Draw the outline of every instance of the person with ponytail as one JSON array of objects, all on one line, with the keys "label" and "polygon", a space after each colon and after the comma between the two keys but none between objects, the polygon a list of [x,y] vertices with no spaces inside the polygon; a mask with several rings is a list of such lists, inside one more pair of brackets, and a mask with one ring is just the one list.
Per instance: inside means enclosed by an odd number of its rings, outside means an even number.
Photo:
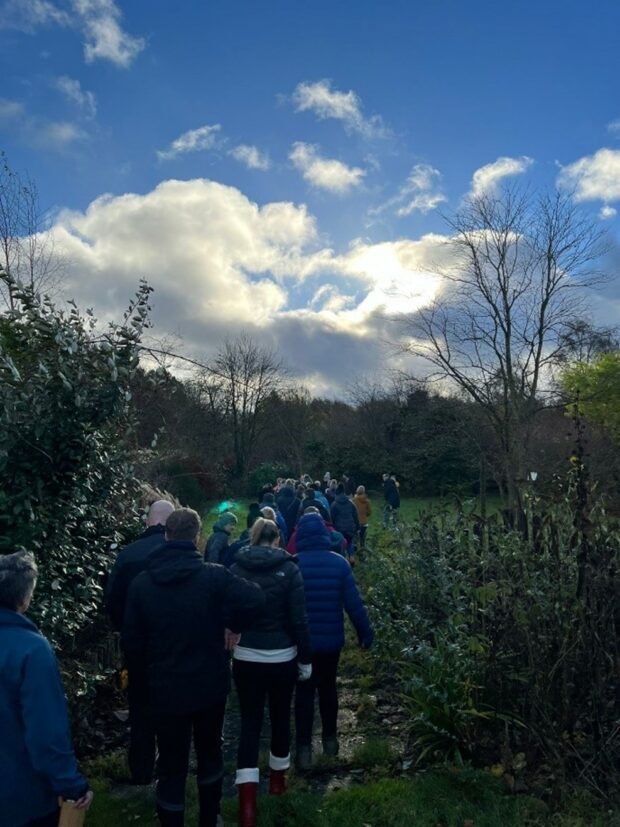
[{"label": "person with ponytail", "polygon": [[268,702],[271,727],[270,775],[269,794],[280,795],[286,791],[286,772],[290,766],[290,733],[291,703],[296,682],[309,679],[312,673],[310,636],[306,612],[303,581],[297,564],[287,552],[279,547],[280,533],[275,522],[261,517],[253,525],[250,534],[250,545],[238,552],[231,572],[259,585],[265,593],[267,600],[265,608],[243,632],[234,652],[233,675],[239,699],[241,718],[241,731],[238,752],[238,767],[236,781],[239,793],[241,827],[255,827],[259,774],[258,763],[260,737],[266,698]]}]

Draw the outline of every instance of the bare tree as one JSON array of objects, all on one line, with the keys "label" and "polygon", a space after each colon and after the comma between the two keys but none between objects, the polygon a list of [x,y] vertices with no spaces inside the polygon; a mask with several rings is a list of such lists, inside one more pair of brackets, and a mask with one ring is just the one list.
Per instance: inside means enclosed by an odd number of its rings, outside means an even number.
[{"label": "bare tree", "polygon": [[597,327],[589,319],[578,319],[568,321],[559,339],[560,351],[560,361],[567,363],[590,363],[598,356],[618,350],[620,346],[620,327]]},{"label": "bare tree", "polygon": [[282,362],[273,350],[259,344],[244,334],[235,339],[227,339],[206,370],[205,378],[211,380],[223,400],[227,417],[230,423],[235,463],[235,473],[237,477],[244,478],[249,469],[255,447],[267,424],[265,414],[267,401],[271,395],[280,393],[284,387],[285,372]]},{"label": "bare tree", "polygon": [[450,221],[457,263],[445,275],[445,288],[431,305],[418,311],[406,324],[411,339],[404,349],[427,360],[436,368],[435,375],[449,379],[481,407],[495,430],[501,450],[503,476],[510,502],[518,510],[528,469],[525,465],[531,421],[541,406],[541,398],[550,380],[550,368],[557,361],[566,324],[584,311],[584,288],[601,279],[594,266],[602,251],[602,233],[577,210],[569,194],[533,195],[509,189],[502,194],[471,197]]},{"label": "bare tree", "polygon": [[[31,287],[38,292],[53,290],[60,282],[65,263],[55,252],[52,234],[45,228],[45,216],[40,207],[38,191],[35,183],[27,176],[21,176],[10,168],[4,153],[0,153],[0,268],[9,274],[14,281]],[[9,286],[0,286],[0,298],[8,308],[15,308],[14,290]]]}]

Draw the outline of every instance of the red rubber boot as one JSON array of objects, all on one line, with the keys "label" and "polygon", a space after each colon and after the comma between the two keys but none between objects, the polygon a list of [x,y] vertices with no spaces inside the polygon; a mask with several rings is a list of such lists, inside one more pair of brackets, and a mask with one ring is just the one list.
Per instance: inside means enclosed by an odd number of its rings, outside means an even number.
[{"label": "red rubber boot", "polygon": [[258,783],[243,783],[237,785],[239,794],[239,827],[256,827],[257,809],[257,803]]},{"label": "red rubber boot", "polygon": [[277,796],[283,795],[287,791],[286,770],[278,770],[270,769],[269,788],[269,794]]}]

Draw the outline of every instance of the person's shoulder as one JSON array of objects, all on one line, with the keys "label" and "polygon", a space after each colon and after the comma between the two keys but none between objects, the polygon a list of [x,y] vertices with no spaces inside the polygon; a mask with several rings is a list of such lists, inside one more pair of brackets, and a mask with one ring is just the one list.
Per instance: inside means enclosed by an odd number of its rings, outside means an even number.
[{"label": "person's shoulder", "polygon": [[144,552],[149,552],[165,542],[165,538],[163,532],[154,532],[156,533],[143,534],[130,543],[124,546],[119,552],[117,556],[117,563],[126,563],[131,562],[133,558],[141,556]]},{"label": "person's shoulder", "polygon": [[39,665],[44,664],[51,665],[55,668],[56,662],[56,658],[51,644],[46,637],[36,630],[25,629],[20,641],[20,646],[24,656],[34,661]]}]

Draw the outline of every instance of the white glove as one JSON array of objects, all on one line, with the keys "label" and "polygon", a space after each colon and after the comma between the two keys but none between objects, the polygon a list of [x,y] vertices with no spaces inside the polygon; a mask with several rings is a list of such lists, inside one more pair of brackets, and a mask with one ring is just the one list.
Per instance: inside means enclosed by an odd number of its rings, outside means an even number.
[{"label": "white glove", "polygon": [[298,663],[298,680],[301,682],[308,680],[312,674],[312,664],[306,664]]}]

